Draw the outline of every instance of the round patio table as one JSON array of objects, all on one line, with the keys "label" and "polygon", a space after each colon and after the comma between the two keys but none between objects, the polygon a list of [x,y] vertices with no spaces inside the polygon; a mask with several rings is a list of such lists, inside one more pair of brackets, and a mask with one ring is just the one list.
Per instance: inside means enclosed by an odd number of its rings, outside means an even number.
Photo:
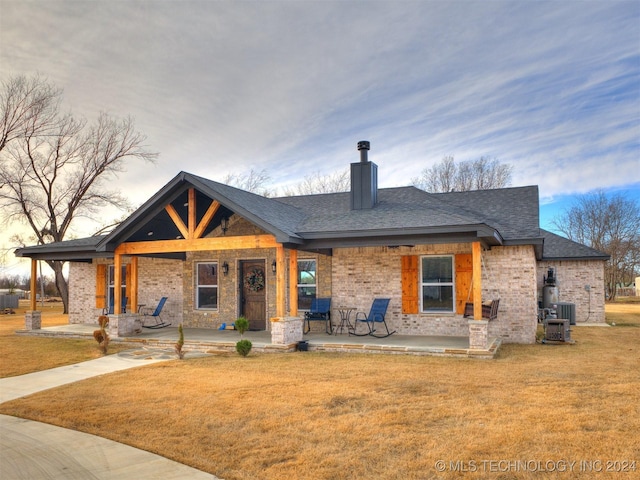
[{"label": "round patio table", "polygon": [[340,316],[340,323],[336,326],[334,330],[334,334],[337,335],[339,328],[342,335],[345,326],[347,329],[347,333],[354,328],[350,322],[350,317],[351,313],[357,309],[354,307],[349,307],[341,306],[337,308]]}]

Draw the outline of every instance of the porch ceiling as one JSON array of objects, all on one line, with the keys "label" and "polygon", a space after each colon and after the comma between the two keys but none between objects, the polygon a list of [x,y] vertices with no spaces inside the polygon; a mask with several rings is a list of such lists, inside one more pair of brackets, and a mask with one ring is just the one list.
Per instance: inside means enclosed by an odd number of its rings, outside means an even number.
[{"label": "porch ceiling", "polygon": [[[169,205],[174,209],[184,224],[188,225],[189,206],[188,189],[185,189],[167,203],[154,209],[147,215],[132,223],[118,233],[118,243],[127,242],[134,242],[158,240],[172,240],[185,238],[170,216],[165,207]],[[210,196],[196,190],[195,195],[196,223],[200,222],[207,211],[213,200]],[[211,220],[206,227],[202,235],[204,237],[220,226],[223,218],[228,218],[235,212],[224,206],[220,206]]]}]

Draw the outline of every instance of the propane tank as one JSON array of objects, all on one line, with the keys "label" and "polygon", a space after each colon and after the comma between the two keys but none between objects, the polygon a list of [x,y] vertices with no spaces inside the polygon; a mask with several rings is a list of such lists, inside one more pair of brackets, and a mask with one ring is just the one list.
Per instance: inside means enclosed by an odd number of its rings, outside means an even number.
[{"label": "propane tank", "polygon": [[557,304],[559,300],[559,293],[558,288],[556,284],[556,280],[555,273],[553,268],[549,268],[546,276],[543,277],[544,286],[543,287],[543,308],[555,308],[554,304]]}]

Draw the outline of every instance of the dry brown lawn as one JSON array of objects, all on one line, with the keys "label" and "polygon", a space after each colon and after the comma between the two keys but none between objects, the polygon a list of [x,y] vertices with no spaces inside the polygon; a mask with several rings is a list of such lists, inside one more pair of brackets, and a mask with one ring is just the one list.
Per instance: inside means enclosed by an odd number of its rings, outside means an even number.
[{"label": "dry brown lawn", "polygon": [[607,323],[619,326],[633,326],[640,327],[640,297],[622,297],[611,303],[607,303],[605,310]]},{"label": "dry brown lawn", "polygon": [[[247,359],[234,355],[171,361],[99,377],[2,404],[0,413],[34,419],[95,434],[148,450],[227,479],[345,479],[364,478],[405,479],[458,478],[526,479],[533,478],[638,478],[640,470],[640,328],[629,326],[576,328],[572,332],[575,345],[504,345],[494,361],[426,357],[313,353],[250,355]],[[633,468],[635,473],[604,472]],[[640,307],[630,314],[637,322]],[[589,467],[599,473],[584,473]]]},{"label": "dry brown lawn", "polygon": [[[15,310],[15,314],[0,314],[0,378],[8,377],[80,362],[99,357],[103,355],[94,339],[79,339],[41,338],[17,336],[14,332],[25,328],[24,314],[29,302],[21,301],[19,309]],[[61,325],[68,323],[68,316],[62,314],[63,308],[61,302],[50,302],[43,305],[39,303],[37,308],[42,311],[42,327]],[[114,353],[129,347],[112,343],[109,349],[109,353]]]}]

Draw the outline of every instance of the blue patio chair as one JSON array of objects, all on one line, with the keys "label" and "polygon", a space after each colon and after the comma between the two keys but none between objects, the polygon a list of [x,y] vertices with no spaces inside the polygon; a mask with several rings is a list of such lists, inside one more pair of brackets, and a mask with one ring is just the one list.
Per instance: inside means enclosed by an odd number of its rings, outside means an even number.
[{"label": "blue patio chair", "polygon": [[[108,308],[103,308],[103,315],[113,315],[114,313],[114,298],[115,297],[111,296],[109,301],[109,305]],[[126,313],[126,306],[128,302],[128,297],[124,297],[122,300],[121,309],[121,313]]]},{"label": "blue patio chair", "polygon": [[[364,336],[369,335],[378,338],[384,338],[396,333],[396,331],[390,332],[386,323],[385,318],[390,299],[375,298],[368,315],[363,312],[357,312],[353,332],[350,332],[351,335],[360,336]],[[374,334],[376,331],[375,326],[376,323],[383,323],[387,334],[379,335]],[[357,333],[358,322],[367,324],[368,331],[364,333]]]},{"label": "blue patio chair", "polygon": [[325,330],[327,334],[332,334],[332,327],[330,317],[331,298],[317,298],[312,300],[311,306],[309,311],[305,313],[304,321],[306,326],[304,330],[304,334],[310,333],[310,321],[325,321]]},{"label": "blue patio chair", "polygon": [[167,323],[161,319],[161,314],[162,310],[166,301],[168,297],[162,297],[157,306],[155,310],[151,313],[143,313],[143,317],[151,317],[151,319],[155,319],[155,323],[151,325],[145,325],[146,318],[143,318],[142,325],[145,328],[155,329],[167,327],[171,325],[171,322]]}]

